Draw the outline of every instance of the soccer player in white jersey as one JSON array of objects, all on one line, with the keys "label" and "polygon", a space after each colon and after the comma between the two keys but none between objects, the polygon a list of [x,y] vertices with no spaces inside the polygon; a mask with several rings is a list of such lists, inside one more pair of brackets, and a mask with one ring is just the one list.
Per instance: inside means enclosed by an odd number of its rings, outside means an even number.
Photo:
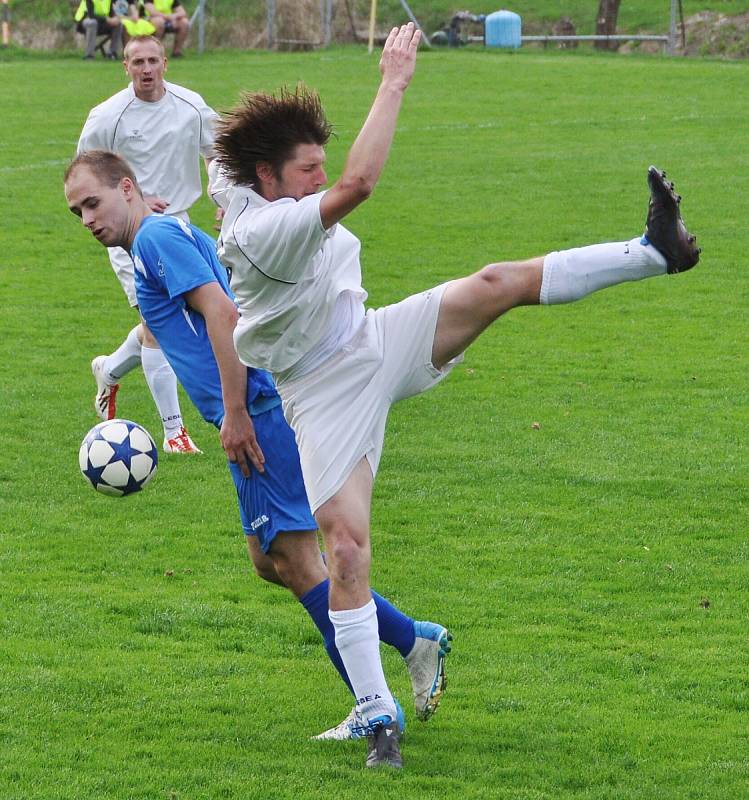
[{"label": "soccer player in white jersey", "polygon": [[[151,210],[188,220],[187,211],[201,195],[200,157],[208,162],[212,156],[213,126],[218,117],[199,94],[164,80],[167,63],[162,42],[150,36],[132,38],[124,49],[124,65],[131,84],[90,111],[79,140],[78,153],[101,148],[122,154],[134,170]],[[97,385],[95,408],[102,420],[116,417],[116,399],[120,378],[141,363],[164,428],[164,451],[174,453],[200,453],[183,425],[174,372],[145,324],[141,321],[112,354],[94,358],[92,368]],[[132,259],[121,247],[108,248],[111,263],[131,306],[137,306]]]},{"label": "soccer player in white jersey", "polygon": [[663,174],[651,167],[648,176],[651,192],[645,235],[627,241],[567,250],[520,262],[493,263],[476,272],[387,307],[365,312],[359,261],[359,241],[339,223],[370,196],[388,157],[403,96],[414,72],[419,34],[411,24],[390,31],[380,62],[381,83],[368,116],[347,157],[341,177],[325,192],[324,150],[330,131],[317,95],[302,88],[276,95],[248,95],[217,129],[215,166],[236,187],[222,186],[228,202],[218,255],[232,272],[232,286],[241,314],[233,339],[241,360],[269,370],[276,380],[287,420],[295,431],[308,498],[325,541],[330,575],[330,610],[338,648],[358,698],[357,711],[373,731],[374,758],[385,764],[401,760],[395,753],[399,733],[393,702],[383,673],[378,646],[375,607],[369,592],[371,491],[383,444],[387,413],[391,403],[426,390],[444,378],[469,345],[502,314],[517,306],[571,302],[610,285],[688,269],[698,262],[699,250],[680,217],[679,199]]},{"label": "soccer player in white jersey", "polygon": [[[252,561],[261,578],[286,586],[296,596],[322,634],[329,657],[348,687],[353,690],[336,648],[334,630],[328,614],[328,576],[319,548],[315,523],[306,498],[294,436],[280,409],[281,402],[269,373],[241,365],[233,348],[232,335],[238,313],[231,297],[226,270],[217,259],[214,241],[207,234],[178,218],[152,213],[143,198],[132,170],[120,156],[107,151],[89,151],[76,157],[65,174],[65,193],[70,208],[103,245],[124,245],[134,258],[139,307],[183,385],[204,419],[219,428],[238,496],[240,515]],[[396,648],[404,658],[411,680],[418,717],[424,721],[434,713],[444,687],[444,658],[449,649],[447,629],[435,623],[413,620],[375,592],[380,640]],[[313,738],[322,739],[360,738],[363,734],[354,712],[339,725]]]}]

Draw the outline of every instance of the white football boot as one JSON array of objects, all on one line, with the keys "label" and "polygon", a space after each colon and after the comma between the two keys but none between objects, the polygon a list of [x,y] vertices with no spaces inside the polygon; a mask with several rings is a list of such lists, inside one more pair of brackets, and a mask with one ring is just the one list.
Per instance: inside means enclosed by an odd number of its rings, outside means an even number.
[{"label": "white football boot", "polygon": [[[312,740],[341,741],[366,738],[371,732],[363,718],[357,711],[355,705],[345,719],[335,726],[317,735],[311,737]],[[395,700],[397,715],[396,719],[400,729],[400,737],[402,740],[405,729],[405,716],[401,705]]]},{"label": "white football boot", "polygon": [[104,377],[104,366],[107,356],[101,355],[94,358],[91,363],[91,369],[97,385],[97,392],[94,402],[94,408],[99,418],[105,421],[116,418],[116,397],[119,387],[117,383],[111,384],[106,381]]},{"label": "white football boot", "polygon": [[165,437],[163,443],[163,451],[170,454],[201,454],[202,452],[195,444],[183,425],[173,437]]},{"label": "white football boot", "polygon": [[446,687],[444,661],[451,648],[449,644],[453,637],[446,628],[435,623],[424,621],[415,621],[414,626],[416,637],[415,644],[405,659],[412,685],[417,717],[422,721],[426,721],[435,713]]}]

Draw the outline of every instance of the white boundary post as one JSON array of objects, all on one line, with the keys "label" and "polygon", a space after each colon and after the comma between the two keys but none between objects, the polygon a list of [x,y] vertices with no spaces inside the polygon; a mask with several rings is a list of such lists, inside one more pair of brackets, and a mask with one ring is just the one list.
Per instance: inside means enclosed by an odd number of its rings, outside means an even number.
[{"label": "white boundary post", "polygon": [[332,38],[332,27],[333,5],[333,0],[321,0],[321,15],[323,35],[322,38],[324,47],[328,47],[330,45]]},{"label": "white boundary post", "polygon": [[9,0],[2,0],[2,47],[4,48],[8,47],[10,40],[10,19]]},{"label": "white boundary post", "polygon": [[371,0],[368,45],[368,53],[372,54],[374,47],[374,34],[377,9],[377,0]]},{"label": "white boundary post", "polygon": [[272,50],[275,44],[274,34],[275,16],[275,0],[267,0],[267,18],[268,40],[268,49]]},{"label": "white boundary post", "polygon": [[431,48],[431,43],[428,36],[414,15],[406,0],[400,0],[401,5],[404,10],[416,27],[416,28],[420,30],[422,35],[421,40],[427,47]]},{"label": "white boundary post", "polygon": [[205,7],[207,0],[199,0],[198,4],[190,20],[190,26],[193,27],[196,19],[198,23],[198,51],[201,55],[205,49]]},{"label": "white boundary post", "polygon": [[671,0],[670,16],[669,39],[667,48],[670,55],[675,52],[677,44],[677,0]]}]

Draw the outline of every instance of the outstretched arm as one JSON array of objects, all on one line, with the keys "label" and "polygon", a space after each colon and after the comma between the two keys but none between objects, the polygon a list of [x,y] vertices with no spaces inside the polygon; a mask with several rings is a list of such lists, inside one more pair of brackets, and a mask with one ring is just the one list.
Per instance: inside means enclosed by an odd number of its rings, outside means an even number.
[{"label": "outstretched arm", "polygon": [[414,73],[416,56],[421,33],[412,22],[400,27],[392,29],[385,44],[380,62],[381,83],[368,116],[348,155],[342,175],[325,194],[320,203],[320,213],[323,226],[327,229],[344,217],[370,196],[379,178],[389,153],[404,92],[408,86]]},{"label": "outstretched arm", "polygon": [[230,461],[238,463],[244,475],[249,477],[251,464],[260,472],[264,471],[264,456],[255,436],[254,428],[247,409],[247,368],[238,360],[233,343],[233,332],[236,325],[237,313],[235,305],[224,293],[218,283],[206,283],[186,293],[185,298],[189,305],[201,314],[205,319],[209,338],[220,372],[224,410],[224,418],[221,428],[221,443]]}]

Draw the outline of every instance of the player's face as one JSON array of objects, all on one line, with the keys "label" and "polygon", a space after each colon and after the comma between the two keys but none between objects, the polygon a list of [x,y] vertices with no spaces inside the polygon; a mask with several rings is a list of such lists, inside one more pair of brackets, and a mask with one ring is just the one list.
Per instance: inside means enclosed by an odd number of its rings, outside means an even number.
[{"label": "player's face", "polygon": [[100,243],[108,247],[121,246],[127,241],[127,234],[130,227],[129,210],[123,187],[124,178],[117,187],[110,187],[101,182],[95,174],[86,166],[80,166],[72,172],[65,184],[65,193],[70,211],[80,217],[83,224]]},{"label": "player's face", "polygon": [[281,169],[280,179],[271,178],[271,189],[276,198],[289,197],[299,200],[306,196],[317,193],[327,182],[327,176],[324,169],[324,165],[326,156],[323,147],[315,144],[299,144],[295,149],[292,157],[285,162]]},{"label": "player's face", "polygon": [[132,81],[135,94],[141,99],[150,100],[159,100],[164,92],[163,77],[166,70],[166,60],[159,47],[155,42],[136,42],[129,48],[127,57],[124,63],[126,72]]}]

